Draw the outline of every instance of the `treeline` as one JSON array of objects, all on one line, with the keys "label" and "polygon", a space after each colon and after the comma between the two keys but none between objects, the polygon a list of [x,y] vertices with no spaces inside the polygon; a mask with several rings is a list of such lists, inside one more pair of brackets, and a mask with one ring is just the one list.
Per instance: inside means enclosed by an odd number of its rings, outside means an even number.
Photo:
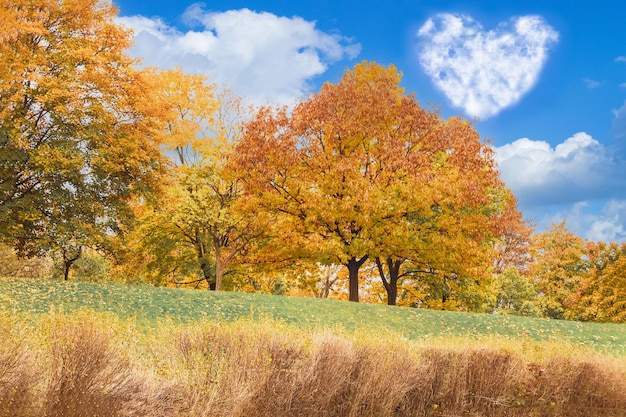
[{"label": "treeline", "polygon": [[5,23],[0,30],[0,59],[5,69],[0,76],[0,237],[7,257],[53,259],[62,278],[110,279],[166,285],[344,298],[440,309],[494,312],[596,321],[625,321],[626,280],[619,273],[623,245],[585,243],[559,224],[545,234],[535,234],[517,208],[515,198],[499,177],[492,149],[466,119],[442,119],[435,110],[426,110],[400,86],[401,74],[393,67],[364,62],[347,71],[339,82],[327,85],[292,108],[245,107],[240,98],[210,83],[206,77],[186,74],[180,69],[139,68],[127,54],[132,38],[130,32],[114,23],[115,9],[102,1],[90,0],[80,4],[54,3],[43,9],[30,0],[1,5],[0,13]]}]

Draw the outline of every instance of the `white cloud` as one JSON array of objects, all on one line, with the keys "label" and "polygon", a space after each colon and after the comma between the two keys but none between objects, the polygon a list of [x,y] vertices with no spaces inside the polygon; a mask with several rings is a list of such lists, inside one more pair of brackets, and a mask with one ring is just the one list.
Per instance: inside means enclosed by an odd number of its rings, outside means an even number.
[{"label": "white cloud", "polygon": [[602,210],[599,216],[595,217],[589,228],[586,238],[594,241],[617,242],[621,242],[626,241],[626,231],[624,227],[626,223],[626,200],[613,200],[608,202]]},{"label": "white cloud", "polygon": [[442,90],[455,107],[461,108],[470,116],[486,118],[496,115],[503,109],[516,103],[533,87],[547,58],[549,49],[558,39],[558,33],[540,16],[525,16],[514,18],[490,31],[484,31],[481,25],[467,15],[439,14],[425,22],[416,35],[422,40],[419,55],[420,65],[437,87]]},{"label": "white cloud", "polygon": [[626,56],[619,56],[614,60],[617,62],[626,62]]},{"label": "white cloud", "polygon": [[591,79],[587,78],[583,78],[583,81],[589,89],[594,89],[601,85],[602,84],[598,81]]},{"label": "white cloud", "polygon": [[[613,135],[618,139],[626,139],[626,100],[623,105],[618,109],[613,111],[615,117],[613,121],[612,129],[613,131]],[[623,85],[626,87],[626,84]]]},{"label": "white cloud", "polygon": [[[591,241],[602,242],[626,242],[626,200],[619,200],[613,199],[608,201],[602,206],[597,209],[590,207],[589,202],[578,202],[565,211],[556,214],[552,219],[552,223],[559,223],[566,218],[568,228],[582,237]],[[547,221],[543,228],[548,228]]]},{"label": "white cloud", "polygon": [[211,81],[225,84],[254,103],[291,104],[308,92],[310,80],[326,71],[329,64],[345,58],[354,58],[359,52],[361,46],[344,37],[316,30],[315,24],[299,17],[287,18],[264,12],[258,13],[245,9],[222,12],[206,12],[198,5],[192,5],[183,16],[183,20],[200,29],[182,32],[159,19],[140,16],[120,17],[119,22],[135,31],[135,44],[130,51],[132,55],[143,59],[144,65],[166,68],[178,65],[190,72],[208,74]]},{"label": "white cloud", "polygon": [[517,196],[522,206],[532,207],[532,206],[575,202],[601,197],[617,180],[614,175],[615,164],[607,149],[596,140],[584,132],[579,132],[553,148],[546,141],[536,141],[526,138],[519,139],[509,144],[495,148],[496,153],[495,158],[498,163],[502,178]]}]

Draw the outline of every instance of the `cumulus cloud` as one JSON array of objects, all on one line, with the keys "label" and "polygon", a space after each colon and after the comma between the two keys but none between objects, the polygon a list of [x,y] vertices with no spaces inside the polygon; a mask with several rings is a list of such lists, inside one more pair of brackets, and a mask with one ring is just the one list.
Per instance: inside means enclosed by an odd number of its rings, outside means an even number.
[{"label": "cumulus cloud", "polygon": [[519,139],[509,144],[495,148],[495,156],[502,178],[517,196],[521,205],[526,207],[582,201],[606,196],[610,189],[615,186],[621,175],[616,175],[616,164],[608,150],[596,140],[584,132],[579,132],[555,147],[544,141],[537,141],[526,138]]},{"label": "cumulus cloud", "polygon": [[463,109],[467,115],[487,118],[498,114],[501,110],[514,104],[533,87],[547,58],[550,47],[558,41],[558,34],[542,17],[533,15],[514,18],[492,30],[484,31],[481,25],[469,16],[453,14],[438,14],[426,22],[419,30],[417,34],[420,40],[419,61],[422,68],[440,90],[447,96],[454,106]]},{"label": "cumulus cloud", "polygon": [[290,104],[308,92],[310,80],[326,71],[329,64],[345,58],[354,58],[360,51],[360,46],[349,39],[336,34],[328,34],[317,29],[314,22],[307,21],[299,17],[287,18],[265,12],[259,13],[246,9],[217,12],[206,12],[198,5],[192,5],[183,16],[183,20],[193,26],[195,30],[181,31],[157,18],[149,18],[141,16],[120,17],[119,22],[135,31],[135,43],[131,51],[132,55],[143,59],[144,65],[168,68],[178,65],[191,72],[208,74],[211,81],[226,85],[255,103]]},{"label": "cumulus cloud", "polygon": [[626,56],[619,56],[614,60],[617,62],[626,62]]}]

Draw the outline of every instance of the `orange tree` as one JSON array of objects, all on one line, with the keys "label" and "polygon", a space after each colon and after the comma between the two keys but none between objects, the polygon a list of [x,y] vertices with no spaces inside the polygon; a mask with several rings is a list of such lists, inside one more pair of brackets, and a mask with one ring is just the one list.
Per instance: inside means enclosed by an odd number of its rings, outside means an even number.
[{"label": "orange tree", "polygon": [[523,219],[521,212],[517,210],[517,204],[514,196],[510,193],[509,200],[500,216],[498,223],[499,230],[496,232],[499,237],[495,244],[494,263],[494,273],[499,275],[511,268],[517,269],[519,273],[527,274],[530,262],[531,262],[530,250],[534,225]]},{"label": "orange tree", "polygon": [[[402,178],[399,185],[408,189],[408,195],[403,196],[403,222],[390,224],[390,233],[379,234],[379,249],[375,257],[376,266],[387,294],[387,303],[391,305],[396,303],[400,286],[404,288],[403,304],[434,306],[444,308],[479,310],[489,297],[480,283],[491,276],[494,259],[510,262],[503,254],[503,247],[509,252],[523,252],[523,246],[516,250],[504,244],[508,235],[526,231],[514,197],[499,179],[492,160],[491,149],[481,142],[478,134],[466,120],[452,118],[435,126],[436,143],[431,137],[431,150],[421,146],[421,151],[431,153],[430,162],[418,166],[409,179]],[[450,302],[456,298],[454,307]],[[420,206],[426,200],[426,205]]]},{"label": "orange tree", "polygon": [[117,12],[110,3],[98,0],[64,1],[0,0],[0,148],[0,236],[26,254],[60,252],[67,267],[80,255],[82,245],[102,246],[107,237],[122,230],[132,216],[130,205],[137,197],[145,198],[158,188],[166,166],[160,147],[162,125],[161,110],[146,96],[149,74],[134,67],[135,62],[126,53],[132,38],[131,32],[115,24],[114,18]]},{"label": "orange tree", "polygon": [[[486,269],[485,245],[494,236],[494,218],[505,209],[504,189],[495,170],[491,152],[468,122],[457,118],[442,121],[436,113],[425,110],[399,86],[401,76],[393,66],[386,68],[375,63],[363,62],[345,74],[338,84],[324,84],[319,93],[296,106],[293,110],[262,108],[249,123],[232,159],[233,170],[245,173],[244,184],[247,200],[254,202],[251,206],[276,216],[273,250],[287,252],[289,257],[312,259],[323,264],[341,264],[348,269],[349,301],[359,301],[358,285],[359,269],[370,259],[382,267],[389,264],[393,275],[406,260],[417,260],[443,268],[461,268],[465,271]],[[391,300],[397,280],[392,275],[386,286]]]}]

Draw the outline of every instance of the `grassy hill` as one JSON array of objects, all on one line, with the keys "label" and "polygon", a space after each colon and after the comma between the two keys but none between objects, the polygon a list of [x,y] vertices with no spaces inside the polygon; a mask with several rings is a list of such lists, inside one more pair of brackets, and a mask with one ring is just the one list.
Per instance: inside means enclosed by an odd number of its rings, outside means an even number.
[{"label": "grassy hill", "polygon": [[161,322],[188,323],[207,319],[211,320],[232,321],[244,318],[278,320],[305,329],[339,328],[351,332],[366,328],[368,332],[397,334],[409,340],[444,337],[469,337],[473,339],[496,336],[521,340],[550,341],[565,345],[588,348],[620,356],[626,354],[626,325],[585,323],[505,316],[437,311],[352,303],[330,300],[222,292],[218,293],[198,290],[158,288],[117,284],[63,282],[50,280],[18,280],[0,279],[0,310],[31,314],[42,314],[54,310],[69,313],[84,308],[100,312],[109,312],[123,319],[131,318],[141,325],[154,326]]}]

